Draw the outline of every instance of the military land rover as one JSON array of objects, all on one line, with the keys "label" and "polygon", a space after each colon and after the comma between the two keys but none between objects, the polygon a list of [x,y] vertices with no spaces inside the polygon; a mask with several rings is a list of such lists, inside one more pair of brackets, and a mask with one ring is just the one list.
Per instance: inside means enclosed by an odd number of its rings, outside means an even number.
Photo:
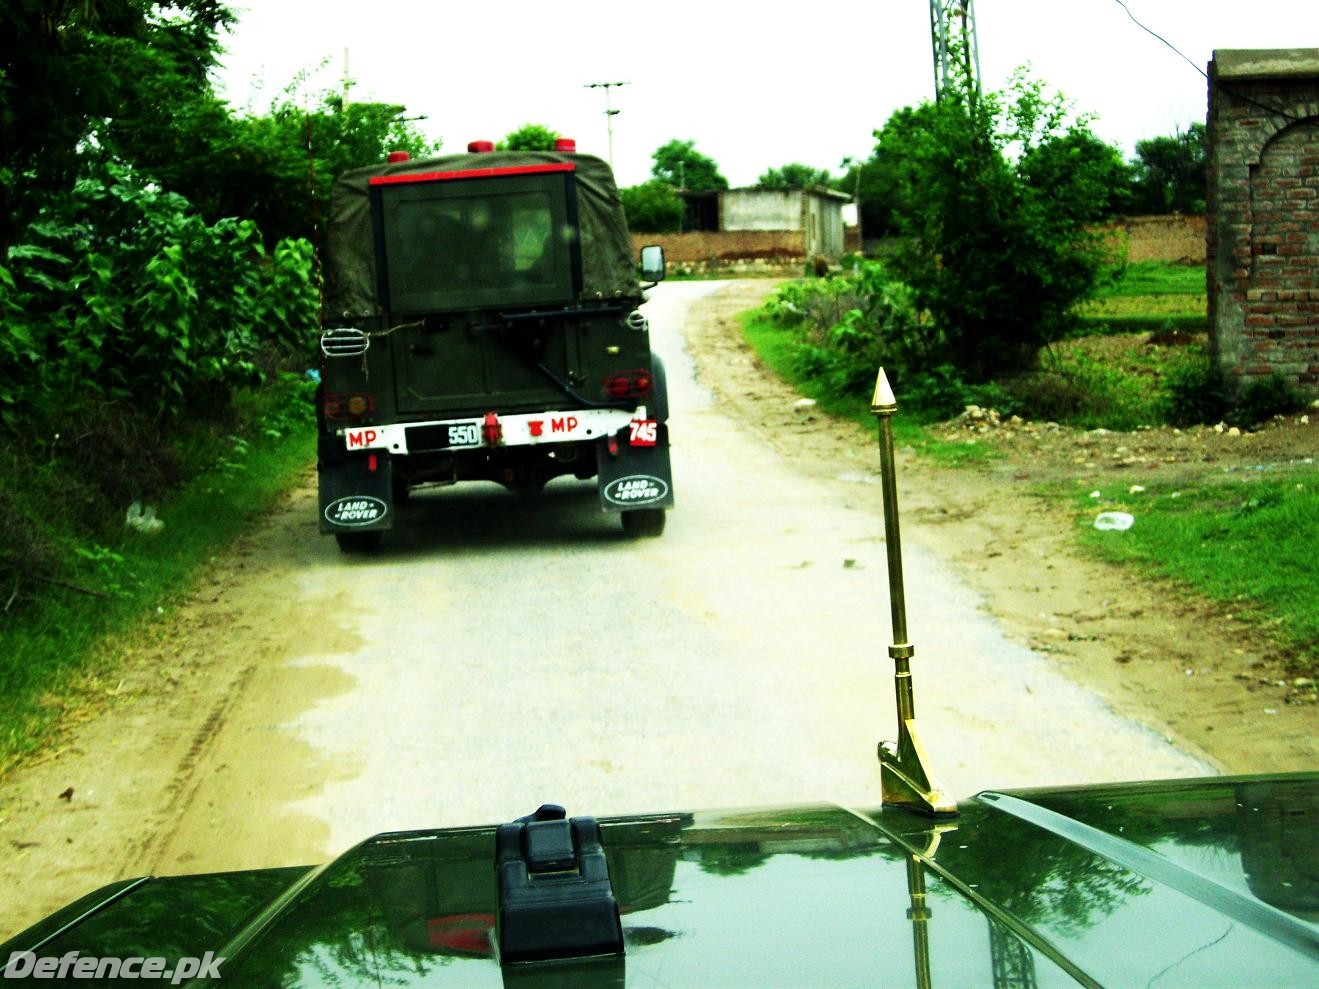
[{"label": "military land rover", "polygon": [[[647,320],[637,309],[644,299],[620,201],[609,166],[562,141],[555,152],[497,152],[489,142],[472,142],[467,153],[412,161],[404,155],[341,175],[334,186],[327,232],[318,448],[320,530],[335,535],[344,551],[373,550],[396,519],[395,509],[416,486],[483,480],[531,494],[559,475],[596,480],[602,510],[619,515],[625,533],[659,536],[673,497],[668,451],[667,398],[662,364],[651,351]],[[653,283],[663,277],[662,249],[643,249],[641,278]]]}]

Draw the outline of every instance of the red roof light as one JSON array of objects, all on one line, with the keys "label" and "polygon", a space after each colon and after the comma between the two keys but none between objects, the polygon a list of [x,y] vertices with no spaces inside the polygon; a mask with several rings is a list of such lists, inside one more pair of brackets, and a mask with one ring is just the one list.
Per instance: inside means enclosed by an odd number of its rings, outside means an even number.
[{"label": "red roof light", "polygon": [[495,151],[495,146],[493,142],[486,140],[478,140],[469,142],[467,149],[469,153],[488,153]]},{"label": "red roof light", "polygon": [[577,148],[575,139],[561,137],[556,139],[554,146],[554,151],[562,153],[576,153]]}]

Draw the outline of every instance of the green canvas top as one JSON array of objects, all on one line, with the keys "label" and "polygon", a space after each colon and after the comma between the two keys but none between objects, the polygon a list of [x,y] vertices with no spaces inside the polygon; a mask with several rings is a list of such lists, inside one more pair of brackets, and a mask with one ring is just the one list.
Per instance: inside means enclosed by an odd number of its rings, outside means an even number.
[{"label": "green canvas top", "polygon": [[580,303],[642,298],[626,224],[612,172],[606,163],[593,156],[552,152],[493,152],[450,155],[368,166],[346,172],[337,179],[333,188],[326,244],[324,313],[327,323],[382,316],[378,292],[369,188],[371,179],[378,176],[513,168],[549,164],[571,164],[575,174],[583,275]]}]

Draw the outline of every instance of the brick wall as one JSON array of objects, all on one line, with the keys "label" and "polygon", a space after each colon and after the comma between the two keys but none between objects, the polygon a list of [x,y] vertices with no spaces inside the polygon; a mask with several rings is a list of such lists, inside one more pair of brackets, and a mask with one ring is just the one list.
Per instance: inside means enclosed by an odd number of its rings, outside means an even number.
[{"label": "brick wall", "polygon": [[1116,234],[1125,250],[1125,257],[1128,262],[1162,261],[1186,264],[1204,264],[1206,259],[1206,217],[1201,215],[1157,215],[1128,217],[1108,228]]},{"label": "brick wall", "polygon": [[680,234],[631,234],[635,255],[643,245],[658,244],[664,246],[666,263],[670,271],[677,273],[784,274],[800,274],[806,261],[805,237],[801,231],[694,231]]},{"label": "brick wall", "polygon": [[1224,372],[1239,385],[1278,372],[1308,393],[1319,394],[1319,49],[1268,51],[1216,51],[1210,65],[1207,260],[1210,323],[1215,353]]}]

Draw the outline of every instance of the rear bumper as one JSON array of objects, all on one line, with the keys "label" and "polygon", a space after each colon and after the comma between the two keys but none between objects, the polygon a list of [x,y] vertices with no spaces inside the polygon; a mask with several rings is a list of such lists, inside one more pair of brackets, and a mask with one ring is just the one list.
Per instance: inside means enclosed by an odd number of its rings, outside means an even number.
[{"label": "rear bumper", "polygon": [[341,428],[335,432],[346,451],[381,450],[398,457],[414,453],[593,441],[616,433],[634,421],[648,418],[645,405],[632,409],[590,409],[495,415],[498,431],[494,436],[485,416]]}]

